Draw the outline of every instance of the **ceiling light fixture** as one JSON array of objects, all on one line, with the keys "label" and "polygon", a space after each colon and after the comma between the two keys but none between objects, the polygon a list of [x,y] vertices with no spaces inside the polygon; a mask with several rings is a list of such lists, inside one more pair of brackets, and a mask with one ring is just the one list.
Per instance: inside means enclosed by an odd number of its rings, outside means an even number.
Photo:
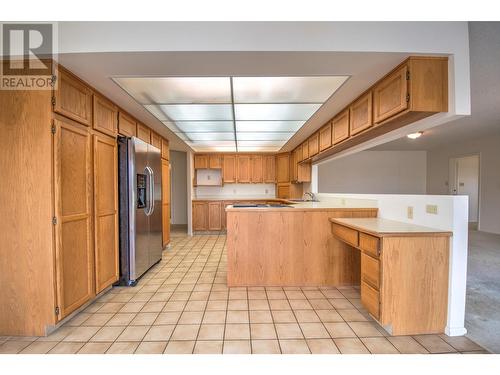
[{"label": "ceiling light fixture", "polygon": [[421,131],[413,133],[407,135],[408,138],[412,139],[416,139],[423,135],[423,132]]}]

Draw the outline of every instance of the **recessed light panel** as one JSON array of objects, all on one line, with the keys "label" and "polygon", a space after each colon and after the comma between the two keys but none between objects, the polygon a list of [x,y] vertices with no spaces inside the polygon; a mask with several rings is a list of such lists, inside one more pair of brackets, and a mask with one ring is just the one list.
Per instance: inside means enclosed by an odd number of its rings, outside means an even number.
[{"label": "recessed light panel", "polygon": [[345,76],[322,76],[308,77],[144,77],[114,78],[116,82],[150,112],[196,151],[278,151],[314,114],[336,91],[349,78]]}]

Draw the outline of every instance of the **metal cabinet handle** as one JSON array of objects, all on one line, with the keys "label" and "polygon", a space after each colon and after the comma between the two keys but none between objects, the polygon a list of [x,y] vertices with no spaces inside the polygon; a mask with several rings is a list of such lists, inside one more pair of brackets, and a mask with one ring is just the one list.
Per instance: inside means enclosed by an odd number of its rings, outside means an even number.
[{"label": "metal cabinet handle", "polygon": [[152,169],[148,166],[146,166],[145,171],[147,172],[149,179],[148,184],[149,182],[149,196],[147,200],[147,206],[146,215],[149,216],[153,213],[154,209],[154,173]]}]

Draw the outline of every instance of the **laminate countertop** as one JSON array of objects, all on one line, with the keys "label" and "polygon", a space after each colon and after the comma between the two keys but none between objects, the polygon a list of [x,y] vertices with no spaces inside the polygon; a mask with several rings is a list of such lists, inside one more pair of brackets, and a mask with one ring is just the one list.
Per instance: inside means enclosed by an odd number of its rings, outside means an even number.
[{"label": "laminate countertop", "polygon": [[352,204],[346,205],[334,204],[326,202],[294,202],[283,200],[286,206],[276,207],[277,206],[255,207],[235,207],[232,205],[226,207],[226,212],[249,211],[273,212],[278,211],[288,212],[301,211],[340,211],[344,210],[349,211],[355,210],[362,211],[378,211],[377,207],[371,207],[362,202],[359,204]]},{"label": "laminate countertop", "polygon": [[380,218],[330,218],[330,222],[341,225],[366,233],[379,237],[390,236],[409,236],[428,235],[451,236],[453,232],[413,224]]}]

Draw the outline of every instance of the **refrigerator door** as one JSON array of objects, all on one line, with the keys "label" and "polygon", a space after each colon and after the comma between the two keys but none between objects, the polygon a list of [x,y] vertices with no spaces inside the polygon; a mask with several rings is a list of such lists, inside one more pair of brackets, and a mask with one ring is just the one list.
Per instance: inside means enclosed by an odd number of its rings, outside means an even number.
[{"label": "refrigerator door", "polygon": [[152,170],[153,190],[153,208],[149,217],[150,221],[149,244],[149,265],[150,267],[161,260],[163,247],[162,244],[162,209],[161,194],[162,196],[161,175],[162,171],[161,166],[161,151],[154,146],[148,145],[148,167]]},{"label": "refrigerator door", "polygon": [[149,258],[149,241],[150,219],[147,214],[151,207],[151,201],[150,194],[151,188],[148,176],[148,144],[134,137],[129,142],[129,173],[130,195],[131,201],[129,202],[130,228],[130,250],[129,254],[130,258],[130,280],[136,280],[150,267]]}]

